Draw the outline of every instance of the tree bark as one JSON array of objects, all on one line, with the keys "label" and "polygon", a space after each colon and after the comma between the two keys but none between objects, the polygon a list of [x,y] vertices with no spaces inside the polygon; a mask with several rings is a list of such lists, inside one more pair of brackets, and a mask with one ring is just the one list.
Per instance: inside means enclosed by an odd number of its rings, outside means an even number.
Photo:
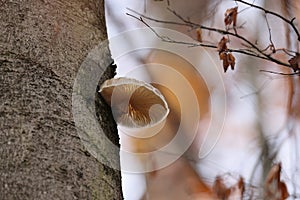
[{"label": "tree bark", "polygon": [[[100,162],[89,153],[82,143],[76,129],[72,114],[72,91],[75,78],[81,64],[88,53],[92,49],[100,42],[106,40],[106,35],[103,0],[71,0],[67,1],[57,0],[5,0],[0,2],[0,199],[122,199],[120,171],[109,168]],[[105,122],[100,123],[112,142],[118,146],[117,130],[109,108],[99,100],[100,108],[99,115],[104,115]],[[101,81],[114,76],[114,71],[109,69]],[[108,53],[106,60],[102,65],[112,61]],[[107,66],[101,66],[104,70]]]}]

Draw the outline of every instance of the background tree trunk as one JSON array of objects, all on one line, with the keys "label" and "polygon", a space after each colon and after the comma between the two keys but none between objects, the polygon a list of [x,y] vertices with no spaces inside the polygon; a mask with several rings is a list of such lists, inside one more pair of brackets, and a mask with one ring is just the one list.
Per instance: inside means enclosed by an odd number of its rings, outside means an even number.
[{"label": "background tree trunk", "polygon": [[[104,11],[103,0],[71,0],[67,1],[57,0],[6,0],[0,2],[0,199],[122,199],[120,173],[105,166],[88,153],[82,144],[77,134],[72,114],[72,88],[76,74],[87,53],[99,43],[107,38],[104,20]],[[110,113],[101,113],[107,115],[108,122],[103,123],[114,143],[118,145],[117,130]],[[114,75],[112,69],[106,73],[105,79]]]}]

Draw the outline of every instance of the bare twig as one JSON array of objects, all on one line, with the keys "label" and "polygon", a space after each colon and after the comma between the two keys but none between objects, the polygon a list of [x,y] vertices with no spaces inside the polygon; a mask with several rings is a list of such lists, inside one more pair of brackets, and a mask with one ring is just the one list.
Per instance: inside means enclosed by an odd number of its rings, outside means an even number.
[{"label": "bare twig", "polygon": [[[197,24],[194,25],[196,26],[191,25],[191,24],[176,22],[172,21],[168,21],[156,19],[149,17],[138,12],[129,8],[126,9],[130,11],[131,11],[131,12],[136,14],[140,16],[139,17],[153,21],[159,23],[171,24],[176,25],[182,26],[193,27],[200,27],[195,25]],[[139,18],[131,14],[127,13],[126,14],[137,19],[140,20]]]},{"label": "bare twig", "polygon": [[[239,14],[245,11],[246,10],[250,9],[252,7],[248,7],[246,8],[245,8],[239,11],[238,14]],[[253,0],[252,5],[255,3],[255,0]],[[238,6],[238,4],[235,0],[236,6]]]},{"label": "bare twig", "polygon": [[274,44],[272,40],[272,35],[270,26],[268,20],[267,16],[265,13],[265,18],[269,33],[269,38],[270,46],[269,44],[270,50],[273,52],[271,53],[276,53],[275,45]]},{"label": "bare twig", "polygon": [[282,51],[289,56],[292,56],[293,58],[294,54],[298,53],[295,51],[283,48],[280,48],[275,50],[278,52],[278,51]]},{"label": "bare twig", "polygon": [[211,48],[217,48],[217,46],[208,44],[203,44],[201,43],[197,44],[189,42],[179,41],[174,40],[166,36],[163,36],[161,35],[154,29],[148,24],[144,21],[142,17],[138,17],[128,13],[125,14],[136,19],[140,21],[146,26],[160,39],[162,40],[160,41],[166,42],[178,44],[182,44],[187,45],[192,47],[198,45],[196,46],[201,46]]},{"label": "bare twig", "polygon": [[285,63],[279,60],[274,58],[270,55],[265,53],[261,49],[244,37],[240,35],[237,33],[233,33],[229,31],[211,27],[204,26],[190,21],[190,20],[185,19],[175,11],[168,8],[169,11],[179,18],[182,22],[169,21],[156,19],[142,14],[135,11],[131,9],[127,8],[130,11],[140,16],[138,17],[128,13],[126,14],[142,22],[143,23],[153,31],[162,41],[180,44],[184,44],[194,46],[200,46],[212,48],[216,48],[216,46],[212,45],[202,44],[204,43],[194,44],[179,41],[175,41],[171,39],[164,36],[160,36],[151,26],[147,24],[144,20],[145,19],[159,23],[170,24],[189,27],[192,28],[201,28],[202,30],[206,30],[216,32],[223,35],[228,35],[233,36],[241,40],[251,47],[252,48],[256,50],[258,54],[253,54],[245,51],[239,50],[231,50],[231,52],[235,52],[256,57],[262,59],[267,60],[286,67],[290,67],[290,64]]},{"label": "bare twig", "polygon": [[207,30],[219,33],[225,35],[230,35],[235,37],[247,43],[251,48],[255,49],[258,53],[262,55],[262,56],[258,58],[264,57],[268,58],[265,60],[268,60],[280,65],[288,67],[290,67],[290,64],[288,64],[274,58],[270,55],[265,53],[254,44],[244,37],[235,32],[236,33],[229,32],[229,31],[205,26],[197,24],[185,19],[179,15],[176,11],[169,9],[172,13],[180,19],[187,24],[190,24],[190,26],[195,26],[199,27],[204,30]]},{"label": "bare twig", "polygon": [[260,6],[249,3],[242,0],[234,0],[237,2],[244,3],[242,4],[248,5],[252,7],[256,8],[263,11],[265,14],[269,14],[277,17],[278,18],[279,18],[285,22],[290,25],[296,34],[297,36],[297,40],[300,41],[300,35],[298,30],[294,23],[295,18],[291,19],[292,20],[287,19],[279,14],[265,9],[266,8],[260,7]]},{"label": "bare twig", "polygon": [[[186,46],[192,47],[196,47],[200,46],[210,48],[216,49],[219,48],[215,45],[200,43],[196,43],[181,41],[174,40],[166,36],[163,36],[161,35],[154,29],[148,24],[144,21],[142,17],[138,17],[128,13],[126,13],[127,15],[136,19],[140,21],[152,31],[161,41],[170,43],[188,45]],[[270,60],[269,59],[258,54],[248,49],[230,49],[226,50],[229,52],[233,52],[242,54],[258,58],[266,60]]]},{"label": "bare twig", "polygon": [[287,73],[277,72],[266,70],[260,70],[260,72],[265,72],[278,75],[292,76],[297,75],[299,76],[300,74],[300,72],[291,73]]}]

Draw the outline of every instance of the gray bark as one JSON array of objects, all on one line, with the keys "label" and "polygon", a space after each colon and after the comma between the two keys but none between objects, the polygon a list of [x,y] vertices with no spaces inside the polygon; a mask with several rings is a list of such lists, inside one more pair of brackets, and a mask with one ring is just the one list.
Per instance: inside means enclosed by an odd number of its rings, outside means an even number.
[{"label": "gray bark", "polygon": [[[72,114],[72,92],[75,78],[81,64],[88,53],[92,49],[100,42],[107,38],[104,20],[104,11],[103,0],[71,0],[67,1],[57,0],[6,0],[0,2],[0,199],[122,199],[120,171],[110,168],[100,162],[90,154],[82,143],[76,129]],[[118,145],[118,139],[116,127],[109,108],[101,100],[97,102],[100,117],[102,128],[114,144]],[[114,76],[114,70],[109,68],[99,82]],[[106,60],[102,65],[112,61],[108,53]]]}]

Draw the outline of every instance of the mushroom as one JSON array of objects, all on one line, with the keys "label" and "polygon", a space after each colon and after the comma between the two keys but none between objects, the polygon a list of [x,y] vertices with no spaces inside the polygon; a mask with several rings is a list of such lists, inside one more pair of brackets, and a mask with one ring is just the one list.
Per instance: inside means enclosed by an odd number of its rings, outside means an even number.
[{"label": "mushroom", "polygon": [[156,134],[164,125],[167,116],[169,112],[169,109],[166,101],[164,97],[158,89],[147,83],[137,80],[131,78],[121,77],[107,80],[101,86],[99,91],[104,99],[111,107],[114,118],[118,125],[121,130],[130,135],[136,137],[141,138],[150,137]]}]

